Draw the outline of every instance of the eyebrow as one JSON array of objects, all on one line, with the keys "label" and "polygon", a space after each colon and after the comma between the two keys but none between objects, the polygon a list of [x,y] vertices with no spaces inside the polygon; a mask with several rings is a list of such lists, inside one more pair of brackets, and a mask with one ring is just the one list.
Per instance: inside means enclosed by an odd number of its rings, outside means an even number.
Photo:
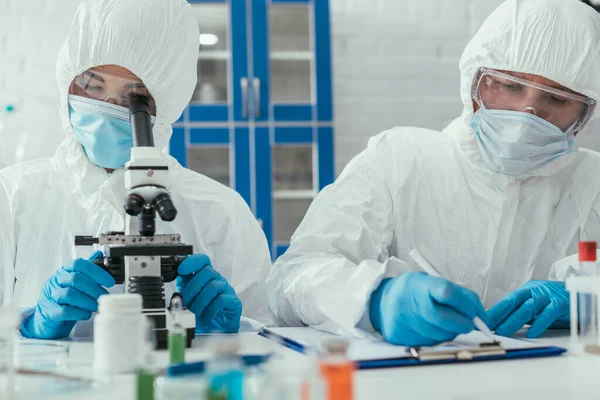
[{"label": "eyebrow", "polygon": [[[567,92],[573,94],[579,95],[578,93],[572,90],[557,83],[551,82],[553,83],[547,82],[549,83],[543,83],[543,85]],[[517,73],[510,73],[508,74],[522,79],[528,80],[528,78],[520,75],[517,75]]]},{"label": "eyebrow", "polygon": [[85,71],[84,74],[90,76],[91,78],[101,82],[105,82],[105,80],[100,76],[90,71]]},{"label": "eyebrow", "polygon": [[145,84],[144,84],[140,82],[138,83],[132,83],[124,85],[124,88],[129,89],[142,88],[146,88]]}]

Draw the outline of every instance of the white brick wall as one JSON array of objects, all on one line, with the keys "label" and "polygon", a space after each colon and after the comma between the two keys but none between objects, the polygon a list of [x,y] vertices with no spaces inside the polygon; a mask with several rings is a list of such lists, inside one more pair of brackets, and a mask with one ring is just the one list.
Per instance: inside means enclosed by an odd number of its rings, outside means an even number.
[{"label": "white brick wall", "polygon": [[[502,0],[330,0],[331,4],[336,131],[336,169],[338,174],[348,161],[364,148],[369,137],[392,126],[405,125],[440,129],[460,113],[458,60],[466,43],[485,18]],[[57,111],[59,106],[54,70],[56,56],[61,43],[68,31],[72,16],[80,0],[0,0],[0,105],[14,104],[21,117],[26,118],[29,137],[45,140],[46,146],[27,146],[26,157],[50,154],[62,138],[61,129]],[[588,134],[580,141],[591,147],[600,148],[594,135]]]},{"label": "white brick wall", "polygon": [[[440,130],[461,113],[462,105],[459,95],[459,78],[458,62],[466,44],[488,16],[503,0],[330,0],[332,24],[336,142],[336,172],[339,174],[348,161],[365,147],[369,137],[393,126],[416,126]],[[578,145],[600,150],[600,123],[597,123],[578,138]]]},{"label": "white brick wall", "polygon": [[[58,113],[59,103],[55,75],[55,63],[59,48],[67,33],[76,8],[81,0],[0,0],[0,110],[9,103],[15,106],[17,121],[22,130],[18,136],[13,133],[6,137],[7,133],[0,131],[0,138],[3,144],[9,143],[13,148],[20,145],[26,159],[50,155],[62,139],[62,131]],[[0,167],[4,163],[0,159]]]}]

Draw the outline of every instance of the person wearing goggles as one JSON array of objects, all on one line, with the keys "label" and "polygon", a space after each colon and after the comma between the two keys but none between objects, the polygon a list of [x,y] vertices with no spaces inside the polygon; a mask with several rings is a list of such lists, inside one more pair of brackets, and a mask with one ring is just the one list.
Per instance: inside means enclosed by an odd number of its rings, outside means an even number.
[{"label": "person wearing goggles", "polygon": [[514,72],[502,71],[480,67],[474,78],[472,88],[473,105],[475,113],[471,126],[476,133],[482,156],[489,167],[499,172],[514,176],[522,175],[540,168],[563,155],[574,152],[574,137],[585,128],[594,113],[596,101],[548,79],[537,75]]},{"label": "person wearing goggles", "polygon": [[[536,337],[551,328],[568,327],[569,302],[562,276],[553,271],[553,264],[576,251],[581,236],[600,241],[600,154],[576,147],[580,135],[593,135],[589,122],[599,117],[595,105],[600,99],[600,14],[577,0],[506,0],[488,18],[466,47],[460,62],[463,113],[441,132],[411,127],[396,127],[371,138],[367,148],[350,162],[335,182],[319,193],[292,239],[290,249],[277,261],[268,279],[269,305],[280,319],[290,325],[308,325],[338,334],[361,336],[382,335],[388,342],[404,345],[433,345],[475,329],[473,317],[481,318],[499,335],[511,335],[529,323],[528,337]],[[440,273],[441,278],[425,274],[408,254],[416,248]],[[421,101],[432,116],[437,111]]]},{"label": "person wearing goggles", "polygon": [[91,335],[91,318],[97,310],[99,296],[112,292],[124,292],[123,286],[116,287],[113,276],[92,262],[103,255],[90,247],[74,247],[74,235],[96,235],[110,231],[125,231],[126,216],[123,204],[126,195],[124,166],[131,156],[132,136],[129,119],[129,104],[134,97],[144,97],[149,101],[155,146],[163,150],[168,166],[169,192],[179,211],[178,217],[172,222],[156,221],[157,233],[180,233],[184,242],[193,246],[195,253],[179,264],[177,281],[165,285],[166,299],[176,290],[182,294],[185,306],[196,315],[197,332],[233,332],[273,323],[267,306],[265,281],[271,266],[269,250],[263,231],[244,200],[234,191],[202,175],[184,168],[167,151],[174,123],[189,103],[197,80],[198,26],[190,5],[184,0],[83,0],[79,6],[69,33],[60,51],[57,63],[57,80],[61,98],[61,116],[65,138],[53,157],[11,167],[0,172],[0,305],[14,304],[24,310],[20,333],[26,337],[46,339]]},{"label": "person wearing goggles", "polygon": [[156,105],[154,99],[141,79],[127,69],[116,65],[105,65],[91,68],[76,76],[69,89],[69,116],[76,138],[81,144],[89,160],[96,165],[105,168],[109,173],[124,166],[129,159],[133,141],[129,119],[129,107],[132,97],[142,97],[148,100],[150,108],[152,125],[156,120]]}]

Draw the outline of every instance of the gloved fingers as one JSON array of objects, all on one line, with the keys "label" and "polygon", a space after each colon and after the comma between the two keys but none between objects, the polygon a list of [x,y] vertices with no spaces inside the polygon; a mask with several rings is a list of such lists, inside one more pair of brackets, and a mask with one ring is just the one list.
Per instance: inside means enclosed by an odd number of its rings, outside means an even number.
[{"label": "gloved fingers", "polygon": [[[565,316],[565,311],[563,306],[557,302],[551,301],[549,305],[539,314],[530,327],[525,335],[529,338],[535,338],[539,336],[549,328],[558,319]],[[567,307],[567,312],[568,314],[568,304]]]},{"label": "gloved fingers", "polygon": [[[218,313],[227,308],[239,310],[234,316],[219,326],[223,330],[228,333],[238,332],[239,328],[239,321],[242,311],[242,306],[240,301],[235,295],[221,294],[212,301],[208,306],[202,316],[203,320],[211,323]],[[238,329],[235,329],[236,325]]]},{"label": "gloved fingers", "polygon": [[96,312],[98,309],[98,304],[96,300],[91,297],[87,295],[82,293],[76,289],[70,287],[68,288],[57,287],[53,292],[53,299],[55,303],[61,306],[72,306],[91,312]]},{"label": "gloved fingers", "polygon": [[105,287],[111,287],[115,285],[115,281],[113,277],[106,271],[99,266],[95,264],[90,261],[82,259],[77,259],[62,268],[68,272],[73,272],[80,273],[88,277],[98,284]]},{"label": "gloved fingers", "polygon": [[[449,341],[455,338],[458,334],[464,332],[456,332],[444,324],[442,319],[440,319],[435,322],[430,321],[429,319],[432,315],[431,311],[427,311],[422,314],[420,320],[407,327],[410,331],[414,332],[424,338],[431,339],[437,343]],[[439,311],[438,309],[444,306],[439,306],[433,312],[434,313]],[[427,316],[423,315],[427,312]],[[447,307],[443,307],[449,310]]]},{"label": "gloved fingers", "polygon": [[[227,315],[227,311],[224,307],[222,310],[218,312],[212,320],[211,324],[214,325],[218,326],[222,326],[226,324],[228,322],[229,318],[233,317],[235,315]],[[229,312],[229,314],[234,314],[231,312]]]},{"label": "gloved fingers", "polygon": [[433,278],[432,284],[429,288],[429,295],[435,302],[452,308],[464,315],[472,319],[476,316],[485,317],[485,310],[477,294],[469,289],[462,287],[442,278]]},{"label": "gloved fingers", "polygon": [[93,252],[88,259],[88,261],[92,262],[96,260],[104,257],[104,255],[101,250],[97,250]]},{"label": "gloved fingers", "polygon": [[177,292],[181,293],[183,290],[187,285],[192,278],[192,276],[178,276],[176,279],[176,286]]},{"label": "gloved fingers", "polygon": [[72,287],[96,300],[102,295],[110,293],[108,291],[86,275],[73,272],[69,272],[65,270],[60,270],[56,275],[56,283],[63,288]]},{"label": "gloved fingers", "polygon": [[485,321],[488,327],[493,331],[507,318],[516,310],[520,308],[525,302],[532,298],[531,290],[527,288],[521,288],[511,293],[506,296],[491,308],[487,313]]},{"label": "gloved fingers", "polygon": [[195,254],[188,257],[179,265],[178,270],[178,275],[188,275],[196,273],[200,271],[206,267],[212,267],[211,261],[207,255],[203,254]]},{"label": "gloved fingers", "polygon": [[[212,268],[207,268],[190,277],[184,277],[184,284],[181,293],[183,297],[185,305],[189,308],[191,304],[195,302],[196,297],[205,290],[205,287],[219,278],[221,275]],[[204,306],[205,308],[208,303],[205,303]]]},{"label": "gloved fingers", "polygon": [[441,329],[449,333],[454,335],[467,333],[476,328],[471,318],[452,308],[440,304],[430,299],[430,304],[420,309],[422,318],[426,321],[435,329]]},{"label": "gloved fingers", "polygon": [[53,323],[68,321],[81,321],[90,319],[93,314],[89,311],[77,307],[66,305],[60,305],[56,303],[46,303],[44,307],[40,307],[35,311],[40,313],[44,319]]},{"label": "gloved fingers", "polygon": [[483,305],[479,296],[477,293],[471,290],[461,286],[460,287],[461,296],[463,296],[467,299],[470,299],[470,305],[475,308],[476,316],[481,317],[479,318],[484,319],[487,315],[485,308]]},{"label": "gloved fingers", "polygon": [[192,303],[195,309],[194,313],[197,315],[205,311],[205,310],[211,303],[214,300],[220,295],[227,291],[228,285],[224,280],[213,280],[205,285],[200,293],[199,292],[192,301]]},{"label": "gloved fingers", "polygon": [[441,341],[426,337],[416,332],[410,327],[406,326],[403,330],[394,331],[390,333],[384,332],[383,337],[389,342],[396,345],[400,345],[409,347],[420,346],[431,346],[439,344]]},{"label": "gloved fingers", "polygon": [[497,335],[510,337],[520,330],[524,325],[535,317],[550,304],[550,299],[546,296],[536,296],[526,301],[515,311],[511,314],[496,328],[495,332]]},{"label": "gloved fingers", "polygon": [[82,309],[78,307],[70,306],[64,306],[63,311],[63,321],[80,321],[89,320],[92,316],[92,312]]}]

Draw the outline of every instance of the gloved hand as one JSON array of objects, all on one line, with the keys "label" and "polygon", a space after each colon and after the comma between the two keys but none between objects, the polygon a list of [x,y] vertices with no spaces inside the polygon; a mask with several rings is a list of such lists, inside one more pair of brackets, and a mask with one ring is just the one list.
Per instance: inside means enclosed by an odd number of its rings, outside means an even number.
[{"label": "gloved hand", "polygon": [[436,344],[454,339],[457,335],[467,333],[475,329],[472,319],[476,316],[485,318],[485,310],[476,293],[442,278],[433,277],[421,272],[409,272],[393,279],[385,279],[372,295],[370,306],[370,318],[373,325],[389,343],[407,346],[423,346]]},{"label": "gloved hand", "polygon": [[242,304],[235,292],[224,277],[219,274],[213,267],[207,255],[197,254],[186,258],[178,267],[177,290],[182,294],[185,306],[196,315],[196,330],[203,332],[214,332],[235,333],[239,331],[242,312]]},{"label": "gloved hand", "polygon": [[115,283],[114,278],[106,271],[91,262],[103,256],[101,251],[95,251],[88,260],[77,259],[60,269],[45,282],[40,295],[34,312],[23,320],[20,331],[24,337],[42,339],[54,339],[67,337],[77,322],[90,319],[93,313],[98,310],[98,298],[109,292],[103,287],[112,287]]},{"label": "gloved hand", "polygon": [[506,336],[511,336],[519,330],[526,324],[532,324],[525,335],[529,338],[537,337],[550,327],[559,328],[565,328],[569,327],[570,298],[563,282],[536,280],[531,280],[512,293],[506,296],[488,311],[487,323],[490,329],[495,330],[497,335]]}]

